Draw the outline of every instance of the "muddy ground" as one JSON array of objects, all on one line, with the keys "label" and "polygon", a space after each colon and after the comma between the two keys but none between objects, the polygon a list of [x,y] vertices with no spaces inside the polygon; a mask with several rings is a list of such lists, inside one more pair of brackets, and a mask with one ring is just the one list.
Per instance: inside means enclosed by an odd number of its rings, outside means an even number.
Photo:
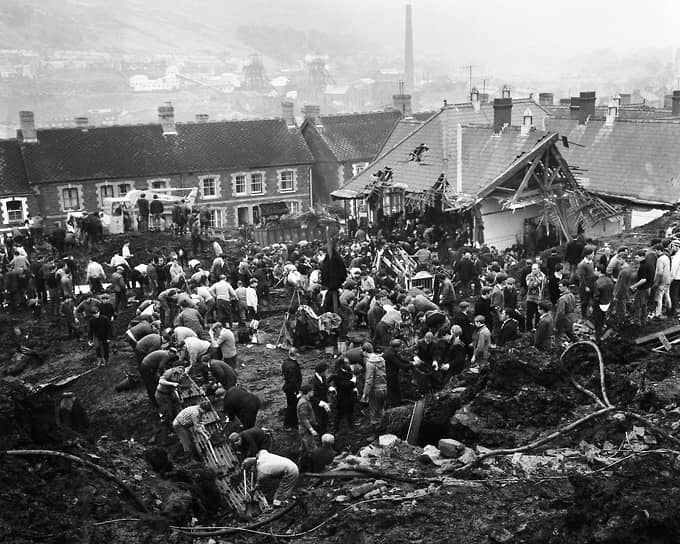
[{"label": "muddy ground", "polygon": [[[224,508],[211,512],[214,502],[203,484],[201,466],[176,463],[180,443],[161,428],[141,384],[129,391],[115,392],[114,385],[135,369],[132,352],[121,339],[127,319],[121,318],[116,326],[119,337],[108,367],[95,368],[94,355],[84,340],[69,340],[58,322],[2,314],[0,318],[0,374],[16,363],[14,325],[21,326],[22,342],[42,355],[44,362],[30,360],[22,373],[0,377],[0,435],[3,449],[49,449],[72,453],[106,468],[130,486],[149,511],[143,514],[121,487],[90,469],[59,458],[0,456],[0,543],[188,542],[238,542],[419,543],[450,542],[601,543],[680,542],[680,454],[678,445],[621,413],[626,409],[643,415],[674,437],[680,422],[677,346],[669,353],[653,353],[631,341],[646,331],[628,328],[610,337],[603,347],[609,400],[620,409],[587,423],[530,453],[495,457],[464,473],[455,472],[464,462],[428,457],[426,446],[448,437],[462,441],[474,455],[485,452],[484,448],[512,448],[530,442],[598,409],[592,398],[578,391],[569,380],[571,372],[585,388],[600,394],[596,357],[588,348],[577,348],[559,364],[560,349],[549,355],[536,352],[525,338],[495,353],[489,370],[478,375],[465,373],[455,378],[444,391],[428,396],[418,447],[399,442],[388,448],[362,449],[372,441],[368,424],[337,433],[336,449],[350,453],[349,465],[383,471],[384,486],[374,478],[320,480],[309,476],[302,479],[297,505],[279,519],[259,529],[279,536],[245,533],[195,538],[170,527],[191,525],[242,526],[248,523]],[[272,429],[275,451],[295,458],[298,446],[295,433],[283,431],[280,365],[286,352],[265,347],[277,339],[287,301],[284,296],[260,323],[265,333],[262,344],[238,347],[243,364],[238,380],[264,400],[257,424]],[[73,391],[89,415],[89,428],[80,434],[54,424],[55,403],[64,391]],[[407,405],[388,411],[386,431],[405,438],[415,393]],[[171,247],[172,241],[132,238],[133,249],[139,256]],[[160,474],[146,460],[155,447],[167,452],[174,467]],[[316,350],[301,354],[304,378],[311,377],[315,362],[332,357]],[[64,386],[37,389],[39,385],[90,371]],[[376,489],[360,496],[359,485],[371,483]],[[652,322],[648,330],[662,330],[670,322]],[[114,249],[109,245],[97,250],[108,259]]]}]

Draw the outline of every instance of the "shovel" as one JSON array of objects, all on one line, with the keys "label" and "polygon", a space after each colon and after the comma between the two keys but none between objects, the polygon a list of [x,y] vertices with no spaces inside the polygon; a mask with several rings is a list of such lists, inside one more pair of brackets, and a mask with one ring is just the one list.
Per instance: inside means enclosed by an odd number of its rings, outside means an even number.
[{"label": "shovel", "polygon": [[251,482],[250,489],[248,488],[246,472],[244,469],[243,474],[244,502],[244,513],[246,517],[251,518],[258,517],[261,513],[261,507],[257,500],[255,500],[253,496],[254,492],[254,476],[251,471]]}]

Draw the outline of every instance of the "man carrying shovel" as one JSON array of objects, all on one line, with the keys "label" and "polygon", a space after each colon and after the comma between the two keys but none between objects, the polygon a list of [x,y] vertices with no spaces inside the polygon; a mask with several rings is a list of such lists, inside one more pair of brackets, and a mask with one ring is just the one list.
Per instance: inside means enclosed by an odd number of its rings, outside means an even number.
[{"label": "man carrying shovel", "polygon": [[265,448],[257,453],[256,457],[249,457],[243,461],[243,466],[245,470],[254,466],[257,477],[255,488],[251,492],[255,490],[263,481],[273,478],[279,478],[279,483],[272,504],[276,507],[285,506],[289,500],[294,499],[292,493],[299,477],[299,468],[291,459],[268,452]]}]

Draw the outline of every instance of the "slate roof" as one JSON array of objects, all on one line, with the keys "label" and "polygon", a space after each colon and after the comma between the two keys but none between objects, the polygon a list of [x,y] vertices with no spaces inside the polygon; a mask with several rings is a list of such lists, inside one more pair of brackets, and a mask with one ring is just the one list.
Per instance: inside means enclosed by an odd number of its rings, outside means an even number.
[{"label": "slate roof", "polygon": [[19,144],[16,140],[0,140],[0,196],[12,196],[30,193],[30,188],[28,182]]},{"label": "slate roof", "polygon": [[680,198],[680,123],[664,121],[616,120],[612,127],[606,126],[604,121],[592,120],[586,125],[579,125],[577,121],[564,119],[552,119],[547,122],[548,129],[568,138],[568,142],[584,146],[572,145],[568,148],[559,145],[562,154],[570,166],[580,168],[583,172],[576,171],[577,177],[585,189],[602,196],[612,196],[643,204],[658,203],[668,205],[676,204]]},{"label": "slate roof", "polygon": [[163,136],[160,124],[100,127],[90,128],[38,129],[38,143],[22,143],[21,147],[30,183],[135,177],[140,176],[158,176],[189,172],[207,172],[238,168],[254,168],[313,163],[313,158],[299,130],[289,130],[283,119],[255,120],[176,124],[177,135]]},{"label": "slate roof", "polygon": [[319,120],[322,127],[318,132],[338,162],[369,160],[375,157],[393,128],[401,118],[401,114],[395,110],[379,112],[355,113],[320,116]]},{"label": "slate roof", "polygon": [[[345,198],[353,194],[361,194],[370,183],[372,175],[378,170],[387,166],[393,169],[393,182],[405,184],[407,192],[418,193],[430,189],[443,172],[448,180],[450,193],[455,193],[457,182],[457,141],[459,124],[462,136],[462,193],[469,195],[476,194],[510,166],[518,156],[533,149],[548,133],[535,129],[523,136],[519,127],[509,127],[499,135],[494,135],[492,127],[487,124],[477,125],[464,123],[466,119],[479,119],[480,113],[472,110],[462,112],[457,108],[450,106],[428,120],[390,148],[385,148],[372,164],[342,187],[335,195]],[[423,142],[429,149],[420,162],[409,161],[409,154]]]}]

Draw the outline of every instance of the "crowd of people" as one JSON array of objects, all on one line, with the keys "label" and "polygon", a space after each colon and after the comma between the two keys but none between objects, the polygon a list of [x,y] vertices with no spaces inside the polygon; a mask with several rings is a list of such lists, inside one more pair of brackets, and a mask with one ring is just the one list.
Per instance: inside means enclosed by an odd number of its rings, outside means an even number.
[{"label": "crowd of people", "polygon": [[[178,435],[187,459],[198,455],[186,429],[200,426],[207,406],[197,405],[181,410],[177,390],[185,374],[192,375],[221,406],[226,419],[240,423],[240,430],[229,438],[264,478],[277,474],[284,478],[276,499],[280,503],[291,496],[299,468],[319,471],[332,459],[334,436],[352,429],[367,415],[374,434],[381,434],[386,407],[402,405],[403,386],[410,384],[421,393],[440,388],[459,372],[479,373],[488,367],[495,350],[529,334],[536,349],[550,351],[555,343],[576,340],[575,322],[591,329],[598,340],[608,327],[676,315],[680,296],[680,240],[662,237],[632,256],[628,248],[590,245],[580,236],[567,243],[562,253],[555,248],[540,256],[519,255],[517,249],[498,252],[495,248],[458,246],[438,228],[416,223],[412,231],[385,237],[359,225],[335,241],[284,243],[262,248],[250,242],[235,256],[226,256],[218,240],[192,247],[191,255],[182,247],[183,237],[178,236],[175,250],[138,259],[129,240],[104,264],[91,257],[82,271],[53,234],[50,247],[13,237],[5,240],[0,258],[5,310],[15,312],[27,305],[36,316],[58,317],[69,339],[86,335],[100,365],[109,364],[109,343],[120,334],[131,346],[150,402],[158,411],[161,423]],[[261,399],[239,380],[238,344],[258,342],[258,321],[263,307],[272,308],[271,288],[284,288],[289,349],[280,366],[286,406],[282,427],[299,434],[300,456],[295,463],[271,452],[267,433],[255,426]],[[310,380],[304,381],[299,354],[309,348],[331,348],[333,359],[316,362]],[[333,314],[337,324],[322,332],[306,326],[309,318]],[[130,323],[119,323],[130,305],[136,306]],[[432,281],[418,287],[414,280],[417,274]]]}]

